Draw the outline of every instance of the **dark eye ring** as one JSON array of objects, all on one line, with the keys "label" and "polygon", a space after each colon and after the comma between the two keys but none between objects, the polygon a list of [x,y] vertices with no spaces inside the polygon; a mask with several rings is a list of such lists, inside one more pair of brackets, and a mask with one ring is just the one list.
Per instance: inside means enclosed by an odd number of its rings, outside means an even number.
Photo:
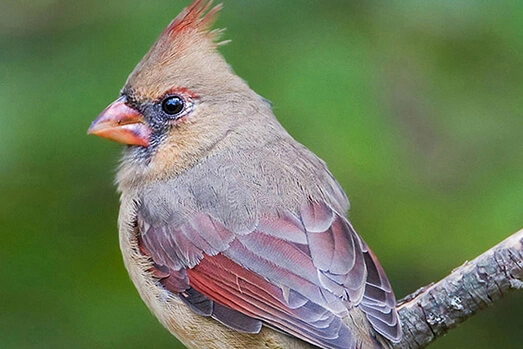
[{"label": "dark eye ring", "polygon": [[185,107],[185,101],[180,97],[176,95],[172,95],[165,98],[162,102],[162,108],[163,112],[170,116],[177,116],[184,111]]}]

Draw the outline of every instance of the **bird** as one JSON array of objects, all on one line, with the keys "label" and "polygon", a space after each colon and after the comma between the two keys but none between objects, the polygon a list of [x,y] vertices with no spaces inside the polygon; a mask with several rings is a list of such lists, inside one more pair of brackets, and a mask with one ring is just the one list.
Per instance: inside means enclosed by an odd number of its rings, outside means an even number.
[{"label": "bird", "polygon": [[116,179],[117,189],[120,195],[119,240],[125,266],[142,299],[162,324],[188,348],[387,348],[400,341],[402,334],[394,293],[383,269],[376,257],[348,220],[349,200],[323,161],[292,137],[275,118],[270,103],[251,89],[245,81],[235,74],[218,50],[223,30],[212,28],[222,6],[207,0],[194,0],[167,27],[128,77],[118,97],[91,124],[87,133],[125,144]]}]

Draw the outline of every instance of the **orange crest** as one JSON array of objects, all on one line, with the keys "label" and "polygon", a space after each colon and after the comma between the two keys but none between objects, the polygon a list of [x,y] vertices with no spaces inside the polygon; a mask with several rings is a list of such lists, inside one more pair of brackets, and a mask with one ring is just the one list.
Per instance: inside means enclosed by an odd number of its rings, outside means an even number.
[{"label": "orange crest", "polygon": [[183,33],[195,31],[201,34],[207,34],[214,40],[218,39],[221,30],[210,30],[217,17],[218,12],[222,9],[222,4],[219,4],[209,10],[213,2],[212,0],[194,0],[192,4],[185,8],[168,26],[161,35],[173,38]]},{"label": "orange crest", "polygon": [[174,86],[180,86],[188,88],[187,81],[201,81],[205,78],[199,78],[198,74],[206,67],[213,66],[214,77],[218,68],[228,71],[229,68],[215,49],[219,45],[226,43],[227,41],[218,42],[219,37],[223,30],[219,29],[212,30],[212,26],[222,6],[221,4],[212,7],[212,0],[195,0],[187,7],[170,23],[137,66],[128,79],[126,86],[130,88],[143,98],[153,100],[160,97],[168,90]]}]

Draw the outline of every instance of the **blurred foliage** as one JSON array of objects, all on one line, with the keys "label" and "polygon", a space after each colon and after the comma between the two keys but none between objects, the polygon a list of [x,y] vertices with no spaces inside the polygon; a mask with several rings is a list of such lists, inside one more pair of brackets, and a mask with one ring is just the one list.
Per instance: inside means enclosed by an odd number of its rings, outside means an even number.
[{"label": "blurred foliage", "polygon": [[[523,223],[523,1],[413,1],[226,0],[218,26],[227,27],[226,38],[234,41],[221,49],[231,65],[258,93],[273,101],[276,115],[293,136],[324,158],[352,200],[351,220],[380,258],[400,298],[419,287],[446,275],[450,270],[486,250],[520,228]],[[116,96],[127,75],[163,28],[190,0],[126,1],[4,0],[0,2],[0,262],[0,348],[176,348],[178,344],[149,313],[129,281],[121,261],[116,228],[118,201],[112,181],[121,146],[85,134],[90,122]],[[479,314],[430,348],[520,348],[523,341],[523,295],[513,293],[493,308]]]}]

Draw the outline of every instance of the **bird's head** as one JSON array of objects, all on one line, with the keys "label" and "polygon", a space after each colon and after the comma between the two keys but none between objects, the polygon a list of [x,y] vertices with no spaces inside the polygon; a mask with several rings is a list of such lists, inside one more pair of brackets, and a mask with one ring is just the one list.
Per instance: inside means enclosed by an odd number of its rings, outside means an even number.
[{"label": "bird's head", "polygon": [[160,179],[178,172],[192,165],[213,148],[233,130],[239,130],[242,124],[253,123],[252,117],[257,114],[267,114],[262,109],[267,108],[260,97],[253,92],[242,79],[235,75],[217,50],[218,41],[221,30],[210,30],[221,5],[211,8],[211,0],[196,0],[181,12],[162,33],[156,42],[130,75],[117,100],[108,106],[92,124],[89,133],[128,145],[124,157],[120,177],[125,177],[126,165],[135,176],[141,172],[148,177]]}]

